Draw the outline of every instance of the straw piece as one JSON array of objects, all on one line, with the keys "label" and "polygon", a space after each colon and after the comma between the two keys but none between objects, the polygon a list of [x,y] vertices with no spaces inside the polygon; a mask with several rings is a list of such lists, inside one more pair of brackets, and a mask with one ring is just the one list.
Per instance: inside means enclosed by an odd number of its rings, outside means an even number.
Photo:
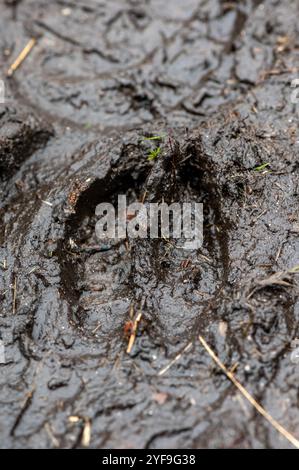
[{"label": "straw piece", "polygon": [[199,340],[205,349],[219,367],[223,370],[226,375],[240,392],[251,404],[278,432],[282,435],[295,447],[299,449],[299,441],[281,425],[254,399],[251,395],[244,387],[226,367],[220,360],[202,337],[203,336],[199,336]]},{"label": "straw piece", "polygon": [[11,78],[14,73],[20,66],[29,54],[35,45],[36,43],[36,39],[32,38],[27,44],[21,52],[17,58],[7,71],[7,76]]}]

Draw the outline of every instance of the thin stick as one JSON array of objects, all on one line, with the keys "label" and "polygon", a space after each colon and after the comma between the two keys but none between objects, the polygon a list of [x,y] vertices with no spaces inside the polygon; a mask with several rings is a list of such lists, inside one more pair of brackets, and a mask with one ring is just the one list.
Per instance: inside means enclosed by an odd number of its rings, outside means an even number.
[{"label": "thin stick", "polygon": [[[142,312],[145,301],[145,297],[143,297],[140,305],[139,312],[134,322],[133,327],[132,333],[130,337],[127,349],[127,354],[131,354],[130,353],[133,347],[135,341],[138,328],[138,325],[142,317]],[[130,314],[132,311],[131,309]]]},{"label": "thin stick", "polygon": [[269,423],[295,447],[299,449],[299,441],[281,425],[260,405],[250,394],[244,387],[226,367],[216,355],[203,338],[199,335],[199,340],[205,349],[215,362],[223,371],[226,375],[240,392],[251,404]]},{"label": "thin stick", "polygon": [[172,366],[173,365],[182,357],[182,355],[190,349],[193,343],[191,342],[185,346],[185,347],[169,364],[158,373],[158,376],[161,376],[165,374]]},{"label": "thin stick", "polygon": [[95,334],[100,328],[102,324],[100,322],[94,329],[93,331],[92,329],[92,334]]},{"label": "thin stick", "polygon": [[84,418],[84,426],[82,436],[82,441],[81,439],[82,446],[87,447],[89,447],[91,438],[91,422],[89,418]]},{"label": "thin stick", "polygon": [[147,191],[145,191],[141,199],[141,200],[142,205],[145,201],[147,195]]},{"label": "thin stick", "polygon": [[132,319],[134,315],[134,304],[133,302],[130,306],[129,314],[129,318]]},{"label": "thin stick", "polygon": [[20,66],[29,54],[35,45],[36,43],[36,39],[32,38],[27,44],[21,52],[17,58],[7,71],[7,77],[11,77],[14,73]]},{"label": "thin stick", "polygon": [[141,319],[142,315],[141,311],[137,316],[135,321],[134,322],[133,331],[130,337],[127,349],[127,352],[129,355],[133,347],[136,337],[138,326],[139,323]]},{"label": "thin stick", "polygon": [[13,436],[14,436],[15,432],[21,421],[23,416],[28,408],[29,408],[32,402],[33,396],[35,392],[35,391],[34,387],[30,392],[27,393],[24,401],[18,414],[12,427],[10,431],[10,435]]}]

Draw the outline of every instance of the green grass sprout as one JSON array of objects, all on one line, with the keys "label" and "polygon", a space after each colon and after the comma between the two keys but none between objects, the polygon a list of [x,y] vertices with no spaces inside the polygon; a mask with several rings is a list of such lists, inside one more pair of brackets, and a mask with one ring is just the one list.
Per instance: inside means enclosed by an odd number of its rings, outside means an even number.
[{"label": "green grass sprout", "polygon": [[262,171],[270,165],[270,163],[268,162],[266,163],[265,163],[261,165],[254,168],[254,171],[258,172]]},{"label": "green grass sprout", "polygon": [[161,153],[161,147],[156,147],[158,148],[153,149],[149,152],[148,159],[150,161],[151,161],[157,158]]},{"label": "green grass sprout", "polygon": [[148,141],[162,140],[165,136],[166,137],[165,135],[159,136],[161,135],[157,135],[155,136],[147,137],[143,137],[143,140]]}]

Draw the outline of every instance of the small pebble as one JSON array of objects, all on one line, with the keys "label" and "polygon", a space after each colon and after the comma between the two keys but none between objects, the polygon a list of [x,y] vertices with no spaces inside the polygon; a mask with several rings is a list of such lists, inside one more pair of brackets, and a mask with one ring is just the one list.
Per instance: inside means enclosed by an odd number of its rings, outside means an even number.
[{"label": "small pebble", "polygon": [[218,329],[219,331],[220,337],[221,335],[224,339],[226,337],[228,326],[227,322],[223,321],[220,321]]},{"label": "small pebble", "polygon": [[69,8],[65,8],[61,10],[61,14],[64,16],[70,16],[72,12],[73,11]]}]

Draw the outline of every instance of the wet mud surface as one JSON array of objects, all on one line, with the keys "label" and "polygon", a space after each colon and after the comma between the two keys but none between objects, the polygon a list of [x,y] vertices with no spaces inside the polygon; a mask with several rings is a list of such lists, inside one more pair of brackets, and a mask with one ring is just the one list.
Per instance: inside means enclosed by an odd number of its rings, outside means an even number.
[{"label": "wet mud surface", "polygon": [[[219,370],[197,340],[201,333],[228,368],[235,367],[236,376],[265,408],[294,435],[299,437],[298,366],[290,360],[292,341],[299,337],[298,275],[294,268],[299,265],[299,222],[298,105],[291,103],[291,81],[299,76],[298,1],[173,1],[171,5],[161,1],[27,1],[0,3],[0,59],[2,76],[31,37],[38,38],[36,46],[11,79],[5,79],[6,103],[0,106],[0,335],[5,347],[5,362],[0,365],[0,447],[75,448],[85,445],[83,429],[90,425],[90,448],[287,448],[291,445],[248,405]],[[126,194],[129,201],[162,202],[202,202],[204,206],[204,244],[199,250],[181,250],[178,241],[132,239],[99,244],[95,237],[95,207],[102,202],[116,202],[118,194]],[[126,354],[128,339],[124,330],[132,314],[143,309],[133,352]],[[147,158],[151,147],[160,145],[162,153],[152,161]],[[183,351],[182,356],[162,375],[158,373]],[[143,137],[164,136],[158,143]],[[264,169],[255,169],[268,162]]]}]

